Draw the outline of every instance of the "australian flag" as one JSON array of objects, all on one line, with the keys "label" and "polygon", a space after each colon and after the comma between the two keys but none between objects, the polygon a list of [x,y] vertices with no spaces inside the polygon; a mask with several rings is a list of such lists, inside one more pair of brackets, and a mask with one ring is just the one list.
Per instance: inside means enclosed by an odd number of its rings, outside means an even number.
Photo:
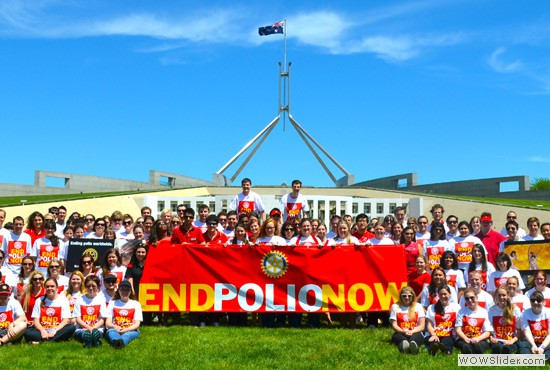
[{"label": "australian flag", "polygon": [[264,36],[274,34],[283,34],[284,32],[284,21],[280,21],[272,25],[263,27],[259,27],[258,32],[260,36]]}]

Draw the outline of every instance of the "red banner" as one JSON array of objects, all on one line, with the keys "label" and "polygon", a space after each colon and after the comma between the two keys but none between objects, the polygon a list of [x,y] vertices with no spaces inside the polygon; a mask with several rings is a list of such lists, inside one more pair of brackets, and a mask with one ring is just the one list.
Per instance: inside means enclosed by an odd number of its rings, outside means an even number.
[{"label": "red banner", "polygon": [[341,312],[388,311],[398,298],[398,291],[407,283],[404,248],[396,246],[389,246],[324,248],[310,247],[277,247],[261,246],[257,247],[186,245],[161,244],[150,248],[140,286],[140,302],[144,311],[221,312]]}]

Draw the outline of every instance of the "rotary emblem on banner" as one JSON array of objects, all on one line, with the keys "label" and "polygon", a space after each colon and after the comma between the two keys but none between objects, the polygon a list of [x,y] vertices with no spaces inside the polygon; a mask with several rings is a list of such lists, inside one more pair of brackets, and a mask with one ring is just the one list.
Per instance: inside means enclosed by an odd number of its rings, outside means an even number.
[{"label": "rotary emblem on banner", "polygon": [[263,271],[268,277],[273,278],[278,278],[283,276],[287,272],[288,266],[288,259],[285,254],[278,251],[273,251],[265,253],[263,257],[261,263],[261,267]]}]

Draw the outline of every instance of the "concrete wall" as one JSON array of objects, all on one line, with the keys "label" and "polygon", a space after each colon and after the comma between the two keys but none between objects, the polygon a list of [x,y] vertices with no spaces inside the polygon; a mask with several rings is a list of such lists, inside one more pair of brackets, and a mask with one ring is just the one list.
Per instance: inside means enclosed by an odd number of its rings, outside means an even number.
[{"label": "concrete wall", "polygon": [[[213,185],[213,183],[199,179],[167,172],[152,170],[149,173],[149,182],[110,178],[59,172],[36,170],[34,178],[34,185],[0,184],[0,196],[6,196],[56,194],[93,193],[100,192],[122,191],[151,190],[203,186]],[[62,186],[47,186],[47,178],[52,178],[61,179]]]}]

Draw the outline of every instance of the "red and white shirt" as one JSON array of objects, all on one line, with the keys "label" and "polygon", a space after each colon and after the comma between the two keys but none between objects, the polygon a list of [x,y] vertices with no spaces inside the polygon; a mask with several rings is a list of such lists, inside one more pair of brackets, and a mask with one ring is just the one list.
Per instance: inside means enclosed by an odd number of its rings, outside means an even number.
[{"label": "red and white shirt", "polygon": [[511,340],[517,336],[517,332],[521,327],[521,312],[518,307],[514,306],[513,313],[513,317],[510,323],[507,323],[503,315],[503,310],[498,305],[494,305],[489,309],[488,314],[494,330],[493,335],[498,341],[503,342]]},{"label": "red and white shirt", "polygon": [[493,332],[493,328],[489,319],[487,310],[483,308],[478,306],[476,310],[473,312],[470,308],[466,307],[461,308],[458,313],[456,323],[456,327],[461,327],[464,334],[469,338],[475,338],[481,335],[486,332]]},{"label": "red and white shirt", "polygon": [[457,303],[450,302],[449,305],[444,307],[444,313],[445,314],[441,315],[435,312],[435,304],[429,305],[426,316],[428,320],[432,323],[436,336],[440,338],[443,337],[456,337],[455,326],[456,320],[460,307]]},{"label": "red and white shirt", "polygon": [[130,326],[136,321],[143,321],[143,318],[141,306],[138,301],[133,300],[129,299],[127,302],[123,302],[120,300],[114,300],[110,301],[107,307],[107,317],[112,318],[113,325],[114,324],[125,328]]}]

